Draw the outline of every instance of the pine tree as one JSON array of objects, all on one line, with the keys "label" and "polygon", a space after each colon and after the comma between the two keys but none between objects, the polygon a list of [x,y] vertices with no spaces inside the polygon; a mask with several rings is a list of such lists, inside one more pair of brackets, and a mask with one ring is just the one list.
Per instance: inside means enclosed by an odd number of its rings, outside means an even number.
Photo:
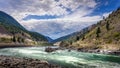
[{"label": "pine tree", "polygon": [[21,42],[21,37],[18,37],[17,40],[20,44]]},{"label": "pine tree", "polygon": [[79,40],[79,36],[77,36],[76,39],[77,42]]},{"label": "pine tree", "polygon": [[98,27],[96,31],[96,37],[98,38],[99,37],[99,33],[101,33],[100,27]]},{"label": "pine tree", "polygon": [[82,40],[86,39],[85,38],[84,34],[82,37]]},{"label": "pine tree", "polygon": [[14,35],[12,40],[14,41],[12,42],[16,42],[16,37]]},{"label": "pine tree", "polygon": [[72,41],[68,42],[71,44],[69,45],[72,45]]},{"label": "pine tree", "polygon": [[22,37],[21,42],[24,43],[25,41],[24,37],[23,39]]},{"label": "pine tree", "polygon": [[105,18],[105,16],[103,16],[103,21]]},{"label": "pine tree", "polygon": [[109,29],[109,21],[108,23],[107,21],[106,26],[107,32]]}]

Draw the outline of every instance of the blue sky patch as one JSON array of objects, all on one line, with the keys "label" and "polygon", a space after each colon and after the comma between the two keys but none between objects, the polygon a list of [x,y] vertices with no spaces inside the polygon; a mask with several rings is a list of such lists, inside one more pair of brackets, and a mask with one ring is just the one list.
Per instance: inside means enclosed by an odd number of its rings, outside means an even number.
[{"label": "blue sky patch", "polygon": [[120,0],[96,0],[97,3],[99,3],[96,8],[91,15],[103,15],[101,14],[106,13],[116,10],[120,5]]},{"label": "blue sky patch", "polygon": [[28,15],[27,17],[23,18],[23,20],[27,20],[34,19],[51,19],[60,18],[60,16],[58,16],[46,15],[41,16],[37,15]]}]

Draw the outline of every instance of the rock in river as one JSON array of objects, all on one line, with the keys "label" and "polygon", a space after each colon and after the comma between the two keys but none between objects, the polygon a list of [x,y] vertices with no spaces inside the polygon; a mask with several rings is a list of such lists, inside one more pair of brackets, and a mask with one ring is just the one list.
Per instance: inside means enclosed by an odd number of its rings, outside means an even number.
[{"label": "rock in river", "polygon": [[47,47],[45,50],[45,52],[52,52],[58,50],[60,48],[55,48]]}]

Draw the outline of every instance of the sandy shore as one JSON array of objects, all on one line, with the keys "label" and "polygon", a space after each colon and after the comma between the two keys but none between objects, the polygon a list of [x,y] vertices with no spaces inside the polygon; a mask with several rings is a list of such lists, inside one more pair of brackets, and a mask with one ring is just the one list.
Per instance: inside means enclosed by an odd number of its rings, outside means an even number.
[{"label": "sandy shore", "polygon": [[0,68],[60,68],[62,67],[52,64],[51,64],[46,61],[41,61],[37,59],[23,58],[18,58],[6,56],[0,56]]}]

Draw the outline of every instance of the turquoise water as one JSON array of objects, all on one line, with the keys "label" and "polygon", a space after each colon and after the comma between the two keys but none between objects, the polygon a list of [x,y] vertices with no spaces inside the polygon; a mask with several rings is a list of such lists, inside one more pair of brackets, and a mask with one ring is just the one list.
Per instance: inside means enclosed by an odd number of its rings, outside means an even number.
[{"label": "turquoise water", "polygon": [[51,63],[55,64],[60,65],[65,68],[120,68],[120,58],[119,56],[105,55],[101,54],[87,53],[78,52],[73,50],[74,51],[68,52],[68,50],[58,50],[54,52],[49,53],[45,52],[44,51],[45,47],[22,47],[20,48],[8,48],[0,49],[0,55],[14,56],[17,57],[25,57],[38,59],[42,60],[46,60]]}]

